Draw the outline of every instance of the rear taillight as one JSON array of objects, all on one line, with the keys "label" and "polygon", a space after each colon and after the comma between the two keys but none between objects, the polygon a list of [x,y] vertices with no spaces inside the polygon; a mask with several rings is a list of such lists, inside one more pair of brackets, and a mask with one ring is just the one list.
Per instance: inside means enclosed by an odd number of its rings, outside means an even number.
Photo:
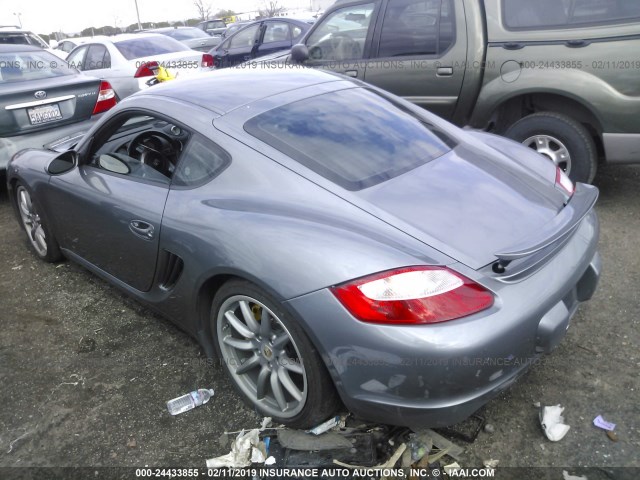
[{"label": "rear taillight", "polygon": [[563,170],[559,167],[557,167],[556,172],[556,176],[555,185],[560,188],[564,191],[570,196],[574,194],[575,187],[573,183]]},{"label": "rear taillight", "polygon": [[214,66],[214,59],[212,55],[208,54],[203,54],[202,56],[201,67],[204,68],[210,68]]},{"label": "rear taillight", "polygon": [[430,324],[443,322],[467,316],[484,310],[493,305],[494,297],[492,293],[466,277],[443,267],[420,266],[403,268],[373,275],[331,288],[332,292],[354,317],[365,322],[388,324]]},{"label": "rear taillight", "polygon": [[141,78],[151,76],[156,76],[159,65],[156,61],[146,62],[141,64],[138,68],[134,75],[134,78]]},{"label": "rear taillight", "polygon": [[105,81],[101,81],[98,95],[94,109],[92,115],[98,114],[106,111],[110,109],[117,104],[117,100],[115,92],[109,82]]}]

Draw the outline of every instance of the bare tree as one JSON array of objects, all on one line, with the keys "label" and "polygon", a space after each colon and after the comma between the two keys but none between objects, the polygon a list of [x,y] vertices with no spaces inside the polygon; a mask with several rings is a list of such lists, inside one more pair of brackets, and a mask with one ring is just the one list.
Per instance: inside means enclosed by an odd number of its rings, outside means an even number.
[{"label": "bare tree", "polygon": [[272,0],[268,1],[263,1],[263,8],[259,10],[260,17],[267,18],[276,16],[285,10],[285,7],[279,4],[278,0]]},{"label": "bare tree", "polygon": [[209,16],[211,15],[211,11],[212,9],[211,4],[205,4],[203,0],[194,0],[194,5],[197,9],[199,18],[204,21],[204,20],[208,20]]}]

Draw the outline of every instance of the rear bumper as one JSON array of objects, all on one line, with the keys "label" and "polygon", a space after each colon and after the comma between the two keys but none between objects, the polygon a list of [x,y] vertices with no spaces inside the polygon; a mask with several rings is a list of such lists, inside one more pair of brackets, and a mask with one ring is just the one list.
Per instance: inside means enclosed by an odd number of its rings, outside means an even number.
[{"label": "rear bumper", "polygon": [[15,154],[21,150],[29,148],[55,148],[55,144],[64,142],[69,140],[81,132],[89,130],[100,117],[103,114],[99,114],[92,117],[88,120],[30,134],[7,137],[0,138],[0,171],[5,171],[9,161]]},{"label": "rear bumper", "polygon": [[[485,312],[458,320],[435,325],[419,326],[385,326],[361,323],[354,319],[327,289],[309,294],[287,302],[307,326],[307,330],[322,354],[342,399],[348,409],[357,416],[376,422],[413,427],[436,427],[452,425],[463,420],[514,382],[531,366],[539,362],[542,355],[553,350],[563,338],[579,303],[588,300],[595,293],[601,270],[601,261],[597,249],[599,229],[596,215],[592,212],[586,217],[569,242],[543,267],[529,278],[509,284],[491,280],[482,282],[496,294],[495,306]],[[460,268],[461,273],[473,278],[474,272]]]}]

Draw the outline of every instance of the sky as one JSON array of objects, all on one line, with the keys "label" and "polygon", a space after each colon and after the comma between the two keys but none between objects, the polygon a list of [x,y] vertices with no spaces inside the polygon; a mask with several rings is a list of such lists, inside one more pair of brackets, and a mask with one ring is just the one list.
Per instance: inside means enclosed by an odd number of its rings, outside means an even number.
[{"label": "sky", "polygon": [[[48,34],[54,31],[62,31],[68,33],[78,32],[87,27],[99,27],[107,25],[124,27],[137,22],[135,4],[135,0],[20,0],[0,0],[0,25],[19,25],[18,18],[14,13],[19,13],[23,28],[42,34]],[[141,22],[176,21],[197,17],[197,10],[192,0],[137,0]],[[263,5],[263,0],[213,0],[211,4],[213,13],[223,9],[231,9],[237,12],[257,10]],[[308,9],[312,0],[279,0],[279,4],[291,8]]]}]

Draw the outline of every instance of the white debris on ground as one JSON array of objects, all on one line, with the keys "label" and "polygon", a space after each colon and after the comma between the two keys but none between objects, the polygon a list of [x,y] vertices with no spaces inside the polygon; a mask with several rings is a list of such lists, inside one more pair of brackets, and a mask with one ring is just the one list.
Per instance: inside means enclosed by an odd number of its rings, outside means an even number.
[{"label": "white debris on ground", "polygon": [[585,476],[577,476],[571,475],[565,470],[563,470],[563,480],[587,480],[589,479]]},{"label": "white debris on ground", "polygon": [[566,435],[570,428],[570,426],[564,424],[564,418],[562,414],[565,408],[560,405],[554,406],[546,406],[541,409],[540,414],[540,422],[545,433],[548,439],[555,442],[561,440]]},{"label": "white debris on ground", "polygon": [[263,420],[260,428],[253,429],[246,432],[244,430],[239,433],[233,443],[231,451],[225,455],[206,460],[206,464],[207,468],[221,468],[225,467],[236,468],[242,468],[250,466],[253,463],[262,463],[273,464],[276,460],[272,457],[267,457],[266,446],[259,438],[260,432],[266,429],[271,423],[271,418],[266,416]]}]

